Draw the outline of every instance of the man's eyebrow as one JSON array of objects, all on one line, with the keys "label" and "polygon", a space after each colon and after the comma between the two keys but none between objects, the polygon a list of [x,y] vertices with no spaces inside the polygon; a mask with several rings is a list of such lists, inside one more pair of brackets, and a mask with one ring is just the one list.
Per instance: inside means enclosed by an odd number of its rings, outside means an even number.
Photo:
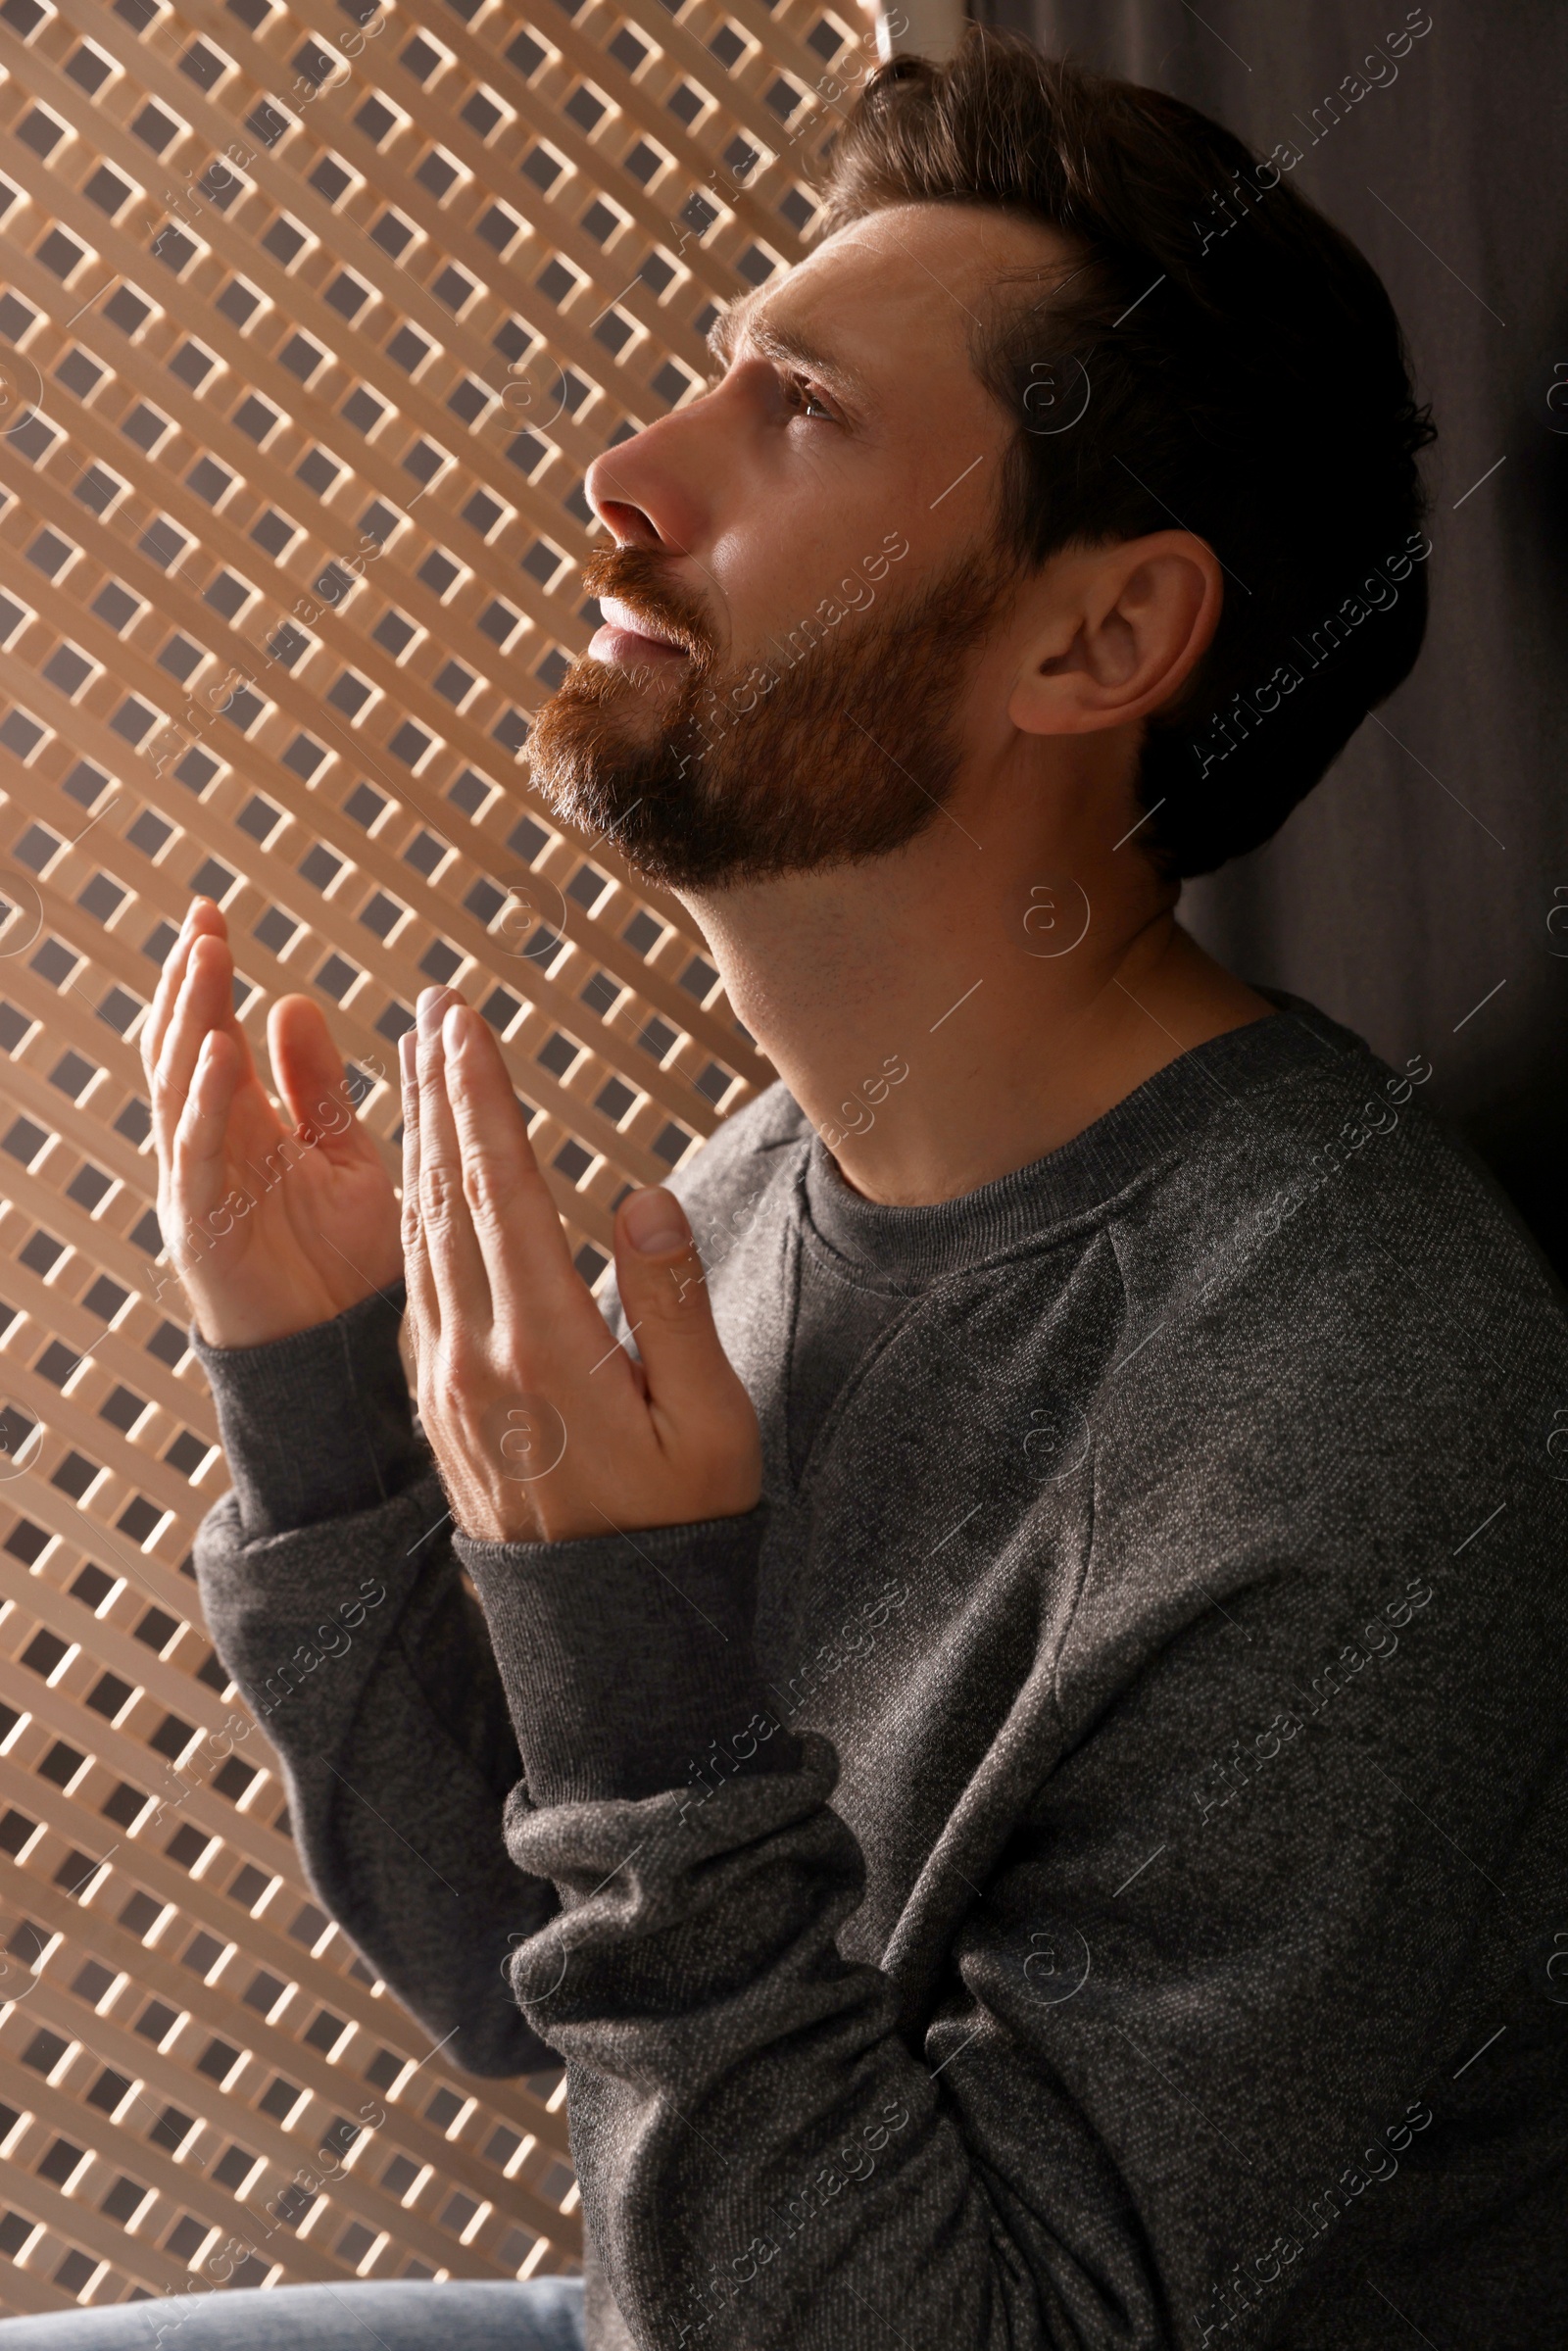
[{"label": "man's eyebrow", "polygon": [[709,347],[716,361],[725,367],[732,364],[738,346],[743,339],[761,356],[801,368],[855,399],[867,397],[863,380],[853,367],[823,351],[801,332],[766,318],[754,319],[760,288],[722,313],[709,333]]},{"label": "man's eyebrow", "polygon": [[759,289],[731,304],[718,315],[706,339],[711,355],[721,367],[727,368],[733,358],[735,347],[750,312],[758,300]]}]

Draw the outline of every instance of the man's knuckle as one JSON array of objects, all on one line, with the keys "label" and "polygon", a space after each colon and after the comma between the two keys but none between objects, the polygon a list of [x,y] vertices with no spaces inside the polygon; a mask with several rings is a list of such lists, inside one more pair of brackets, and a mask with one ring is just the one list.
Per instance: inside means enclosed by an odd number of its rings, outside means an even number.
[{"label": "man's knuckle", "polygon": [[699,1255],[693,1251],[673,1265],[661,1270],[652,1288],[653,1304],[661,1320],[685,1324],[703,1316],[707,1306],[706,1270]]},{"label": "man's knuckle", "polygon": [[473,1387],[477,1365],[472,1351],[460,1335],[445,1332],[432,1353],[432,1381],[439,1391],[440,1398],[437,1408],[444,1420],[450,1420],[455,1412],[467,1398]]},{"label": "man's knuckle", "polygon": [[514,1196],[515,1188],[512,1172],[490,1154],[479,1153],[466,1160],[463,1177],[463,1193],[471,1213],[488,1223],[499,1219]]},{"label": "man's knuckle", "polygon": [[454,1177],[453,1171],[438,1162],[421,1168],[419,1182],[419,1207],[421,1216],[427,1225],[443,1229],[451,1225],[462,1199],[461,1182]]}]

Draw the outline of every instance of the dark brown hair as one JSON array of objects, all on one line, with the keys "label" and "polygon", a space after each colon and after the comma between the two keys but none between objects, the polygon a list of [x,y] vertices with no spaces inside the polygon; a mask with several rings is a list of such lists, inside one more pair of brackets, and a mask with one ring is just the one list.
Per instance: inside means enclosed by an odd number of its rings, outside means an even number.
[{"label": "dark brown hair", "polygon": [[1046,222],[1076,242],[1082,265],[1049,297],[1004,286],[972,354],[979,374],[1018,420],[1002,486],[999,527],[1022,565],[1037,566],[1061,550],[1183,526],[1207,541],[1226,570],[1223,613],[1211,645],[1178,701],[1147,725],[1139,778],[1143,807],[1156,810],[1139,836],[1169,875],[1201,874],[1267,839],[1323,773],[1367,713],[1409,673],[1426,626],[1424,498],[1415,456],[1435,436],[1428,412],[1414,403],[1403,337],[1381,279],[1348,238],[1293,188],[1288,144],[1260,164],[1234,134],[1171,96],[1044,57],[1021,41],[972,28],[950,64],[901,58],[875,73],[850,117],[830,162],[824,228],[833,229],[896,202],[978,202]]}]

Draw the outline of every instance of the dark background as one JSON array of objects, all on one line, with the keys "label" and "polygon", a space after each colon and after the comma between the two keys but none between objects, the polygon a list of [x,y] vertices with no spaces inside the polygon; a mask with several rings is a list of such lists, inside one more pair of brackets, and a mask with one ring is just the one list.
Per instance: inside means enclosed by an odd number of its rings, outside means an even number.
[{"label": "dark background", "polygon": [[[1304,151],[1290,182],[1351,234],[1386,282],[1410,342],[1419,398],[1431,401],[1440,438],[1424,461],[1432,497],[1431,623],[1420,662],[1271,842],[1185,890],[1182,919],[1232,969],[1311,999],[1396,1064],[1420,1050],[1436,1066],[1431,1094],[1492,1164],[1563,1276],[1568,1277],[1568,6],[1548,0],[1437,0],[1407,13],[1403,0],[970,0],[971,15],[1092,67],[1167,90],[1223,122],[1264,156],[1282,139]],[[1333,121],[1322,103],[1388,35],[1431,19],[1388,83]]]}]

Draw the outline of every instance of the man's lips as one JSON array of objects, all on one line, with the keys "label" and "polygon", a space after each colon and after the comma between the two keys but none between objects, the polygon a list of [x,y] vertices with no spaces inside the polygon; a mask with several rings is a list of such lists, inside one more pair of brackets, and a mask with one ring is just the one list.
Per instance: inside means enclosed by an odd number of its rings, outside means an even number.
[{"label": "man's lips", "polygon": [[645,619],[630,607],[608,595],[599,599],[604,621],[591,640],[587,653],[597,661],[624,665],[646,666],[682,661],[688,658],[684,650],[660,632],[660,623]]}]

